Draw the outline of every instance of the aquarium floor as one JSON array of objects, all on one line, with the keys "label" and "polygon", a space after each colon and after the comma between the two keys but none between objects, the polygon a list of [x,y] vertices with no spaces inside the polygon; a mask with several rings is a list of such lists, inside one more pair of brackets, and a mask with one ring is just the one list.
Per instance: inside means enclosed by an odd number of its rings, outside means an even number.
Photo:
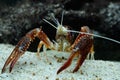
[{"label": "aquarium floor", "polygon": [[[7,72],[9,71],[9,67],[7,67],[5,73],[2,74],[0,73],[0,80],[120,80],[120,62],[114,62],[98,60],[86,60],[77,73],[72,73],[72,71],[76,63],[76,59],[74,60],[70,67],[65,70],[59,74],[57,75],[56,76],[56,72],[60,67],[66,60],[69,55],[69,53],[68,53],[53,51],[50,50],[46,52],[46,57],[45,55],[42,51],[40,54],[40,57],[36,56],[36,53],[32,52],[27,52],[18,60],[13,69],[11,73]],[[0,72],[2,68],[6,60],[11,53],[14,47],[15,46],[13,46],[6,44],[0,44]]]}]

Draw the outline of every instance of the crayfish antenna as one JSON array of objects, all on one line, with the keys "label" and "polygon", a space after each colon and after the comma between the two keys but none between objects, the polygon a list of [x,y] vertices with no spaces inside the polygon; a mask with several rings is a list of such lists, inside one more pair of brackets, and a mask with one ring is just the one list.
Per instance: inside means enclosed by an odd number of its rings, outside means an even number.
[{"label": "crayfish antenna", "polygon": [[83,32],[71,30],[67,30],[67,32],[79,33],[78,34],[80,33],[81,34],[93,35],[91,36],[93,36],[104,39],[114,42],[120,44],[120,41],[118,41],[114,39],[107,37],[95,34]]},{"label": "crayfish antenna", "polygon": [[52,19],[56,24],[58,27],[60,24],[59,22],[58,19],[56,19],[54,14],[52,13],[51,15]]},{"label": "crayfish antenna", "polygon": [[64,11],[62,13],[61,22],[61,26],[63,23]]},{"label": "crayfish antenna", "polygon": [[49,24],[56,29],[58,28],[47,20],[45,19],[42,20]]},{"label": "crayfish antenna", "polygon": [[58,23],[60,22],[56,19],[54,14],[53,13],[51,14],[52,20],[57,26],[54,25],[47,20],[45,19],[42,20],[49,24],[57,30],[58,28],[56,27],[63,27],[62,22],[63,24],[63,21],[64,11],[62,12],[61,23]]},{"label": "crayfish antenna", "polygon": [[53,13],[51,14],[52,20],[56,25],[58,25],[56,26],[54,25],[47,20],[45,19],[42,20],[49,24],[57,30],[57,26],[59,26],[60,25],[61,25],[55,17],[55,15]]}]

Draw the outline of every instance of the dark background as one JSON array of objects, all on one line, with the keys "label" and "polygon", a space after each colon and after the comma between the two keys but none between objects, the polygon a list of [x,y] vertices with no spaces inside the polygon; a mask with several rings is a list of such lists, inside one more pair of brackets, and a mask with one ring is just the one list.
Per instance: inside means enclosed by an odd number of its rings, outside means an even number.
[{"label": "dark background", "polygon": [[[50,16],[51,13],[54,13],[56,18],[60,21],[61,19],[61,15],[64,10],[64,13],[65,11],[63,24],[71,26],[72,29],[75,30],[79,31],[81,26],[89,26],[94,32],[95,33],[101,35],[106,36],[113,39],[120,41],[120,1],[118,0],[71,0],[15,0],[0,0],[0,43],[4,43],[9,44],[16,45],[19,40],[29,31],[33,29],[38,27],[43,26],[43,30],[48,36],[51,40],[55,39],[55,33],[56,30],[48,24],[43,21],[42,19],[44,18],[48,20],[52,23],[54,24],[51,19]],[[95,54],[95,59],[110,60],[116,61],[120,61],[120,44],[110,41],[103,39],[101,39],[96,37],[94,38]],[[38,43],[39,43],[39,39],[35,39],[35,41],[33,42],[28,50],[36,52]],[[75,34],[76,36],[79,34]]]}]

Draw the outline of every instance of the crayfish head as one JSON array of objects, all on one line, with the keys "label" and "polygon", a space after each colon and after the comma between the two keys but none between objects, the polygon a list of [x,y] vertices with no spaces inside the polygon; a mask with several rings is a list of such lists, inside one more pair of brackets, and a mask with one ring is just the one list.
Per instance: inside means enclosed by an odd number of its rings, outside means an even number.
[{"label": "crayfish head", "polygon": [[60,25],[57,27],[57,31],[56,34],[59,35],[67,35],[67,28],[62,25]]}]

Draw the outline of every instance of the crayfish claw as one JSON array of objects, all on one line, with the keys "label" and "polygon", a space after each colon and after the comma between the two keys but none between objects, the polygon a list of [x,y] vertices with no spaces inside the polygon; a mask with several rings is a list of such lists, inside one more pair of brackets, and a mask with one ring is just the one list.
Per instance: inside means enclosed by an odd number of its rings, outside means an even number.
[{"label": "crayfish claw", "polygon": [[2,72],[1,70],[1,74],[5,72],[5,67],[7,66],[3,67]]},{"label": "crayfish claw", "polygon": [[11,62],[9,70],[9,72],[11,72],[14,66],[18,59],[19,59],[20,55],[17,55],[17,57],[15,57],[15,59]]},{"label": "crayfish claw", "polygon": [[73,73],[78,71],[78,70],[86,58],[86,56],[80,56],[77,62],[76,66],[73,71]]},{"label": "crayfish claw", "polygon": [[57,74],[58,74],[71,65],[71,63],[76,54],[75,53],[71,53],[71,54],[67,61],[61,66],[57,72]]},{"label": "crayfish claw", "polygon": [[14,57],[15,53],[15,48],[13,51],[6,61],[2,69],[1,73],[4,73],[6,68],[8,65],[8,64],[12,62],[15,56]]},{"label": "crayfish claw", "polygon": [[10,64],[9,72],[13,71],[12,70],[12,69],[17,61],[20,57],[21,56],[22,56],[29,46],[30,45],[30,41],[29,37],[26,37],[26,36],[22,38],[18,43],[14,49],[11,54],[6,61],[2,69],[1,73],[4,73],[5,72],[5,68]]}]

